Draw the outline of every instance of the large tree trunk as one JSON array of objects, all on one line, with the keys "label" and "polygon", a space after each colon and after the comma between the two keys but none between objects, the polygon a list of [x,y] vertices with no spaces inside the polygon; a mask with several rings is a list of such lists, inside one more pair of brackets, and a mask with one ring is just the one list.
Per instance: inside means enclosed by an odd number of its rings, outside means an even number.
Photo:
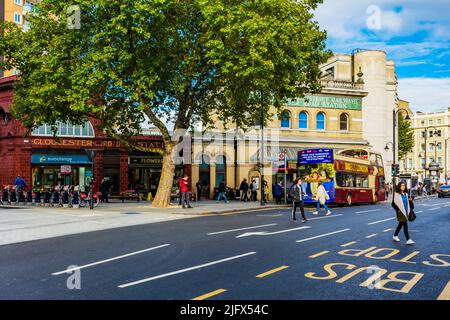
[{"label": "large tree trunk", "polygon": [[161,208],[166,208],[170,206],[170,199],[173,182],[175,171],[174,157],[173,156],[174,146],[171,142],[167,143],[165,141],[162,170],[161,176],[159,181],[159,185],[154,199],[152,203],[152,207]]}]

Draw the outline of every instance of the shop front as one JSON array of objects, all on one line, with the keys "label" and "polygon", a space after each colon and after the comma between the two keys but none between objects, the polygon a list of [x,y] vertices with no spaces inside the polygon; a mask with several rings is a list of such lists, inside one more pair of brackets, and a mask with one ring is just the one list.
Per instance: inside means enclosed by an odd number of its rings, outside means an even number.
[{"label": "shop front", "polygon": [[[145,193],[151,192],[153,196],[155,195],[159,184],[160,176],[161,178],[163,159],[162,154],[158,153],[136,153],[129,156],[129,183],[130,189]],[[175,169],[175,178],[182,176],[184,171],[184,165],[177,165]]]},{"label": "shop front", "polygon": [[92,162],[87,155],[77,154],[77,150],[69,150],[58,154],[52,153],[33,153],[31,156],[32,188],[36,190],[41,189],[46,189],[58,184],[79,186],[82,191],[88,186],[93,175],[92,166]]}]

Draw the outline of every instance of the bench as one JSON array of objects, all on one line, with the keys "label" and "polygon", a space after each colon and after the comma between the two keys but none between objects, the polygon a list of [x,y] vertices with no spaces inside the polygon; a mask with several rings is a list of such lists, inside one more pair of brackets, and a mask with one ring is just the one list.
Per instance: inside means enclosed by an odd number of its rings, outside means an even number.
[{"label": "bench", "polygon": [[136,199],[138,203],[139,202],[142,200],[144,194],[136,192],[133,190],[129,190],[124,192],[119,195],[111,196],[108,197],[111,199],[117,199],[122,200],[122,203],[124,203],[125,199],[128,200],[132,200]]}]

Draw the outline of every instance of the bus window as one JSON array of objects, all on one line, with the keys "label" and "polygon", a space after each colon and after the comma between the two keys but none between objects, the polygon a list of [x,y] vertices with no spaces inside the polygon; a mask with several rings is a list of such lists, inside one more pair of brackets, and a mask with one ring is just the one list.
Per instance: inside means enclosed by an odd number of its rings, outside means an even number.
[{"label": "bus window", "polygon": [[336,182],[338,186],[338,187],[351,188],[369,188],[369,181],[368,176],[352,174],[350,173],[346,173],[338,172],[336,175]]},{"label": "bus window", "polygon": [[377,155],[375,154],[370,154],[370,164],[373,165],[377,165]]},{"label": "bus window", "polygon": [[356,187],[359,188],[369,188],[369,185],[368,176],[357,176],[356,179]]}]

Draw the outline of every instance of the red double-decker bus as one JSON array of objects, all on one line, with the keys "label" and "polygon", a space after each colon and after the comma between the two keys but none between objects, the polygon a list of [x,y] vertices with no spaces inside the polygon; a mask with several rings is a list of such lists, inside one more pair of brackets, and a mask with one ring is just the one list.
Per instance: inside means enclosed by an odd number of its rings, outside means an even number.
[{"label": "red double-decker bus", "polygon": [[318,184],[318,182],[322,182],[330,197],[329,203],[346,204],[350,206],[355,203],[377,203],[385,200],[385,179],[383,161],[381,155],[377,153],[358,149],[345,150],[329,149],[310,149],[298,151],[298,175],[303,179],[303,187],[306,192],[305,202],[315,202],[315,198]]}]

